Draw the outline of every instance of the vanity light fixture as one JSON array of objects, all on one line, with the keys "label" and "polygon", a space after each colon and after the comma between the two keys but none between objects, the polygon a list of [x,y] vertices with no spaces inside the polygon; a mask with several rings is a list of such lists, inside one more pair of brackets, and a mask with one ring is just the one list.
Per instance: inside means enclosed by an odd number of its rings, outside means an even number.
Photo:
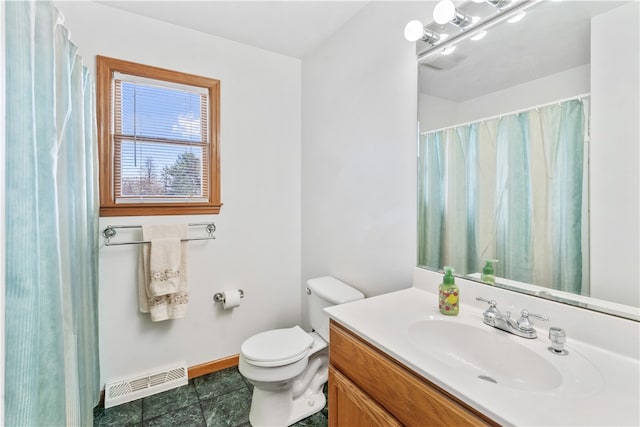
[{"label": "vanity light fixture", "polygon": [[442,49],[441,54],[447,56],[445,55],[450,55],[456,48],[455,44],[450,46],[446,47]]},{"label": "vanity light fixture", "polygon": [[434,7],[433,16],[435,22],[442,25],[448,22],[459,27],[459,28],[463,29],[473,23],[472,19],[456,8],[452,0],[442,0]]},{"label": "vanity light fixture", "polygon": [[511,5],[511,0],[486,0],[488,3],[497,8],[500,9],[504,8],[510,5]]},{"label": "vanity light fixture", "polygon": [[[447,33],[440,33],[436,34],[439,38],[437,42],[431,42],[426,46],[416,43],[416,51],[419,62],[424,61],[433,56],[442,55],[445,48],[455,45],[462,41],[472,37],[476,40],[483,38],[488,30],[499,23],[513,18],[522,19],[523,14],[519,16],[523,11],[545,0],[472,0],[476,3],[486,2],[497,8],[495,11],[477,20],[465,14],[467,3],[461,5],[462,11],[458,10],[451,0],[441,0],[434,9],[434,20],[436,25],[442,25],[448,22],[457,25],[462,31],[447,38]],[[410,41],[420,40],[425,34],[418,31],[419,37]],[[428,24],[426,30],[432,33],[428,28],[435,28],[433,22]],[[447,52],[449,55],[453,50]]]},{"label": "vanity light fixture", "polygon": [[498,9],[504,8],[510,5],[511,4],[511,0],[471,0],[475,3],[485,3],[485,2]]},{"label": "vanity light fixture", "polygon": [[422,40],[433,45],[441,40],[441,37],[435,33],[430,31],[426,29],[423,29],[423,35],[421,39]]},{"label": "vanity light fixture", "polygon": [[413,20],[408,23],[405,27],[404,32],[405,38],[409,41],[413,42],[419,40],[421,40],[432,45],[436,43],[441,40],[441,37],[437,34],[425,28],[423,24],[418,20]]}]

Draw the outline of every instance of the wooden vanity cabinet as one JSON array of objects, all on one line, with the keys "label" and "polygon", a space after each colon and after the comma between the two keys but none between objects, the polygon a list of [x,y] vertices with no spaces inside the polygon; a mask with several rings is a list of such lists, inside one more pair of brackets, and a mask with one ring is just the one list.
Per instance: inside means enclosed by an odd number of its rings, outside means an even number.
[{"label": "wooden vanity cabinet", "polygon": [[407,368],[371,345],[336,322],[331,321],[330,334],[329,401],[329,427],[392,426],[476,426],[499,425]]},{"label": "wooden vanity cabinet", "polygon": [[330,366],[329,371],[329,426],[354,426],[399,427],[403,425],[364,392],[336,369]]}]

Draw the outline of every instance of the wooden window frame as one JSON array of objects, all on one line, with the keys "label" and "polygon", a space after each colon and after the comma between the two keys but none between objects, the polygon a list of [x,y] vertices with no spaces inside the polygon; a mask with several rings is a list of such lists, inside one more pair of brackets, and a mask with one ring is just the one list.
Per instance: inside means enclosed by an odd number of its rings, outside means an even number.
[{"label": "wooden window frame", "polygon": [[[167,215],[218,214],[222,205],[220,198],[220,152],[219,148],[220,120],[220,80],[194,75],[97,55],[97,114],[99,170],[100,216],[144,216]],[[206,202],[170,202],[116,203],[116,196],[114,192],[114,144],[112,132],[113,113],[112,108],[112,80],[115,72],[168,82],[206,88],[209,96],[209,130],[208,134],[209,152],[209,166],[208,177],[209,195]]]}]

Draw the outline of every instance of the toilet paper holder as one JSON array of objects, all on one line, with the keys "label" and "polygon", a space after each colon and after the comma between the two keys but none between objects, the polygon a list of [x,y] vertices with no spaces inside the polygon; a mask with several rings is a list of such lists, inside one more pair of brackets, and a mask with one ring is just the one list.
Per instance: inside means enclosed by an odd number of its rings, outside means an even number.
[{"label": "toilet paper holder", "polygon": [[[224,302],[224,295],[222,292],[218,292],[214,294],[213,298],[214,302]],[[240,298],[244,298],[244,291],[241,289],[238,290],[238,291],[240,295]]]}]

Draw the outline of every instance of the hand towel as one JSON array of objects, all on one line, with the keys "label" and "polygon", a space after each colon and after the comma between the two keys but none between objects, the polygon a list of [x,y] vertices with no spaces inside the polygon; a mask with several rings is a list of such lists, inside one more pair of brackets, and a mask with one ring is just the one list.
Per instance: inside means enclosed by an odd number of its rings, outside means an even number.
[{"label": "hand towel", "polygon": [[181,242],[179,237],[172,238],[151,238],[149,258],[149,263],[151,279],[149,285],[149,293],[154,296],[159,296],[176,293],[180,282]]},{"label": "hand towel", "polygon": [[[186,225],[143,225],[143,240],[152,242],[149,244],[143,244],[140,252],[138,288],[139,304],[139,311],[143,313],[149,313],[152,321],[159,321],[184,317],[187,312],[187,304],[189,300],[187,274],[188,243],[179,241],[186,238],[188,233]],[[155,281],[153,279],[151,261],[155,243],[160,243],[155,249],[157,255],[162,254],[158,259],[172,260],[168,263],[175,263],[175,254],[179,252],[179,259],[177,271],[174,266],[161,271]],[[176,239],[179,244],[179,251],[175,250]],[[159,280],[166,276],[171,276],[169,280]]]}]

